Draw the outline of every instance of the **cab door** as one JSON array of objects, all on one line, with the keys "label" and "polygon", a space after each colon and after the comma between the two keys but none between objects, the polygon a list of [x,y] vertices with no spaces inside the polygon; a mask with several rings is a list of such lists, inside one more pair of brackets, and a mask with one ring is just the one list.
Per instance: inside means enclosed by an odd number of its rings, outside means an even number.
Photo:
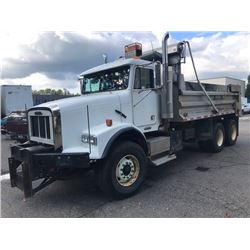
[{"label": "cab door", "polygon": [[136,67],[134,75],[134,84],[132,92],[133,106],[133,115],[134,125],[138,127],[145,132],[153,131],[158,130],[159,122],[159,96],[158,92],[154,88],[154,78],[153,69],[149,68],[140,67]]}]

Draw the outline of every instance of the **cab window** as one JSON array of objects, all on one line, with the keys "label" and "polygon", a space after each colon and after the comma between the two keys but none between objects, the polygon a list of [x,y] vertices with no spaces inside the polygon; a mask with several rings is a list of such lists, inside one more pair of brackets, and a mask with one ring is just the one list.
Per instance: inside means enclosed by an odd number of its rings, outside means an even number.
[{"label": "cab window", "polygon": [[136,89],[143,89],[152,88],[154,87],[153,78],[153,71],[152,69],[142,68],[136,68],[135,76],[135,80],[134,87]]},{"label": "cab window", "polygon": [[89,75],[85,75],[84,78],[80,79],[82,87],[82,94],[86,94],[100,92],[109,91],[122,90],[127,89],[129,82],[129,75],[130,69],[129,65],[125,65],[127,66],[123,66],[102,71],[94,73]]}]

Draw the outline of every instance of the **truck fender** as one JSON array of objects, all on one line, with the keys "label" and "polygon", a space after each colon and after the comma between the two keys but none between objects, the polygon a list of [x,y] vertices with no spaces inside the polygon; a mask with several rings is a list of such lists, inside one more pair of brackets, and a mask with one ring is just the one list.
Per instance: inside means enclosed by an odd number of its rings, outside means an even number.
[{"label": "truck fender", "polygon": [[149,153],[149,152],[147,144],[146,139],[143,133],[137,129],[136,129],[132,127],[126,127],[128,128],[124,128],[116,132],[110,139],[106,145],[101,158],[105,158],[108,154],[113,145],[117,142],[122,139],[125,139],[136,142],[137,143],[142,147],[145,152],[145,153],[148,157]]}]

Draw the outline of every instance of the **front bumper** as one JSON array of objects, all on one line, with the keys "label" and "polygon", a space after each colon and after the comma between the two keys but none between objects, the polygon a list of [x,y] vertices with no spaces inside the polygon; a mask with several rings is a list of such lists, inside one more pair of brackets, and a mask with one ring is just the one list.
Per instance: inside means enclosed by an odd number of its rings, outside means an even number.
[{"label": "front bumper", "polygon": [[[53,146],[45,146],[40,144],[32,143],[27,143],[16,145],[11,147],[11,156],[9,159],[9,167],[11,186],[13,187],[17,187],[22,190],[23,190],[25,198],[31,197],[37,192],[50,184],[56,180],[61,172],[66,169],[81,168],[90,168],[89,159],[89,153],[56,153]],[[32,183],[39,179],[45,179],[36,187],[34,189]]]}]

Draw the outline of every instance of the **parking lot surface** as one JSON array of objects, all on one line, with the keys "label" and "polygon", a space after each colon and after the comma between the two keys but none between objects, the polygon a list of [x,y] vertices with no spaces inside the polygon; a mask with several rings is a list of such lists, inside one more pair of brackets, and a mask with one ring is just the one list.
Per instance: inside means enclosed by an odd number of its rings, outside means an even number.
[{"label": "parking lot surface", "polygon": [[9,145],[14,142],[2,137],[1,186],[1,216],[4,217],[250,217],[250,115],[246,115],[240,119],[240,134],[237,144],[231,147],[225,147],[223,151],[216,154],[200,152],[197,145],[187,145],[183,151],[177,155],[177,159],[159,167],[154,167],[150,169],[148,177],[140,191],[134,196],[124,200],[116,201],[107,199],[96,187],[94,183],[94,175],[91,171],[72,180],[64,181],[58,181],[38,193],[31,199],[24,200],[22,192],[15,188],[11,188],[7,173],[8,173],[7,159],[9,155]]}]

